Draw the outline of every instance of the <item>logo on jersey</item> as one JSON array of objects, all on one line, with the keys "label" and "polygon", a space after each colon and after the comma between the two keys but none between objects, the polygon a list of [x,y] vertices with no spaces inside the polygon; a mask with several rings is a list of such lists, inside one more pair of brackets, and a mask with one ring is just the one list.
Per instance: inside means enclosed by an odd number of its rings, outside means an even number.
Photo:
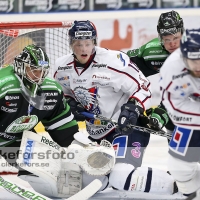
[{"label": "logo on jersey", "polygon": [[127,150],[128,140],[128,136],[118,136],[120,137],[116,137],[113,141],[112,144],[115,151],[116,157],[117,158],[125,158]]},{"label": "logo on jersey", "polygon": [[123,57],[121,53],[117,55],[117,58],[120,59],[123,64],[124,67],[126,63],[125,64],[125,59]]},{"label": "logo on jersey", "polygon": [[65,76],[57,79],[60,81],[68,81],[69,80],[69,76]]},{"label": "logo on jersey", "polygon": [[87,83],[87,79],[75,79],[74,77],[73,82],[75,84],[83,84]]},{"label": "logo on jersey", "polygon": [[111,77],[110,79],[110,74],[106,73],[96,73],[92,75],[92,79],[96,81],[96,80],[100,80],[103,81],[101,80],[106,81],[110,81]]},{"label": "logo on jersey", "polygon": [[152,66],[153,65],[157,65],[162,66],[164,62],[156,61],[151,61]]},{"label": "logo on jersey", "polygon": [[17,103],[6,102],[6,106],[8,106],[12,107],[17,106]]},{"label": "logo on jersey", "polygon": [[69,66],[61,67],[59,65],[58,70],[72,70],[73,68],[73,66]]},{"label": "logo on jersey", "polygon": [[94,64],[93,63],[92,68],[107,68],[107,64]]},{"label": "logo on jersey", "polygon": [[174,130],[172,138],[169,145],[170,146],[170,150],[180,155],[185,156],[185,155],[187,151],[190,140],[190,139],[192,135],[193,130],[180,127],[176,127],[176,129]]},{"label": "logo on jersey", "polygon": [[1,110],[5,112],[10,113],[17,112],[17,108],[7,108],[3,106],[1,106]]},{"label": "logo on jersey", "polygon": [[0,86],[6,83],[7,82],[14,80],[16,79],[12,76],[8,76],[0,80]]},{"label": "logo on jersey", "polygon": [[78,102],[80,102],[86,109],[94,114],[101,114],[100,107],[99,109],[99,104],[97,98],[98,92],[98,88],[96,87],[94,87],[87,89],[83,87],[78,87],[74,88],[74,94]]},{"label": "logo on jersey", "polygon": [[136,142],[132,143],[132,144],[134,148],[134,149],[131,150],[131,152],[132,156],[136,158],[140,158],[141,154],[141,150],[140,152],[141,147],[141,143],[137,142]]},{"label": "logo on jersey", "polygon": [[49,93],[44,93],[45,96],[58,96],[58,92],[51,92]]},{"label": "logo on jersey", "polygon": [[9,84],[11,85],[6,86],[1,89],[3,91],[12,87],[14,87],[14,84]]},{"label": "logo on jersey", "polygon": [[19,96],[7,96],[9,95],[5,96],[5,100],[15,100],[19,99]]},{"label": "logo on jersey", "polygon": [[24,131],[25,130],[31,130],[38,122],[38,117],[35,115],[31,115],[29,116],[23,116],[19,118],[18,118],[9,125],[5,131],[5,132],[10,133],[19,133]]}]

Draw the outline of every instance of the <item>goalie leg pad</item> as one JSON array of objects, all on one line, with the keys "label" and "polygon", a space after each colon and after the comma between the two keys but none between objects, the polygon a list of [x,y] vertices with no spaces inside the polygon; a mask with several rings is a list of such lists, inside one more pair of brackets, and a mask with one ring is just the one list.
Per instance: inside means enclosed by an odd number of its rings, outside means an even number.
[{"label": "goalie leg pad", "polygon": [[175,179],[179,190],[181,192],[184,194],[190,194],[194,192],[198,189],[200,188],[200,164],[196,162],[187,162],[176,158],[170,155],[169,156],[168,163],[168,167],[170,172]]},{"label": "goalie leg pad", "polygon": [[38,177],[37,175],[36,177],[37,173],[35,170],[35,174],[19,175],[19,178],[26,181],[32,186],[34,190],[46,196],[55,197],[64,197],[73,195],[79,192],[82,188],[82,172],[80,168],[76,164],[68,163],[64,163],[66,164],[62,166],[62,170],[61,170],[57,179],[57,181],[55,181],[49,177],[45,174],[41,174],[40,172]]},{"label": "goalie leg pad", "polygon": [[153,169],[146,167],[139,167],[135,169],[132,165],[124,163],[117,163],[113,169],[110,175],[109,179],[110,185],[120,190],[139,191],[152,193],[167,194],[173,194],[174,185],[174,181],[173,177],[166,172],[157,169]]}]

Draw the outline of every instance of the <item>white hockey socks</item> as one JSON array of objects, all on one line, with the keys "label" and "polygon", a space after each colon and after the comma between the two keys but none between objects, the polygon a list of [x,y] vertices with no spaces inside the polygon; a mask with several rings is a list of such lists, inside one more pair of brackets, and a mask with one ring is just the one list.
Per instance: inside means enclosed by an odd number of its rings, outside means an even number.
[{"label": "white hockey socks", "polygon": [[168,167],[170,172],[175,179],[178,187],[179,191],[184,194],[190,194],[196,191],[200,188],[200,164],[196,162],[187,162],[176,158],[170,155],[169,156],[168,163]]},{"label": "white hockey socks", "polygon": [[110,174],[109,181],[110,185],[119,190],[122,190],[137,191],[161,194],[173,194],[174,186],[174,181],[173,177],[166,172],[156,169],[154,169],[146,167],[139,167],[135,169],[132,165],[124,163],[117,163]]}]

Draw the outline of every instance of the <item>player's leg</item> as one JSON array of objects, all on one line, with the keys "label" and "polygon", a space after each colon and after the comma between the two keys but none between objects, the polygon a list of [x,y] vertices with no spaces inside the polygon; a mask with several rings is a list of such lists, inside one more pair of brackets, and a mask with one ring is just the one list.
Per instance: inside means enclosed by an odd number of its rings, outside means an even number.
[{"label": "player's leg", "polygon": [[166,172],[154,168],[144,167],[140,167],[136,168],[133,166],[129,164],[123,163],[117,163],[110,174],[109,179],[109,181],[110,185],[119,190],[136,191],[147,192],[147,193],[168,194],[173,194],[175,189],[174,184],[174,179],[171,175]]},{"label": "player's leg", "polygon": [[138,131],[138,130],[131,129],[127,132],[115,132],[109,135],[108,134],[107,140],[111,142],[115,150],[116,156],[116,163],[120,162],[121,163],[128,163],[134,166],[135,167],[141,167],[145,149],[146,148],[149,142],[150,136],[150,134],[145,132]]},{"label": "player's leg", "polygon": [[178,127],[176,127],[172,138],[170,142],[169,153],[168,167],[170,172],[175,179],[180,192],[186,195],[188,195],[194,192],[198,189],[200,188],[200,164],[198,163],[200,159],[200,131],[198,130],[192,130],[184,128]]}]

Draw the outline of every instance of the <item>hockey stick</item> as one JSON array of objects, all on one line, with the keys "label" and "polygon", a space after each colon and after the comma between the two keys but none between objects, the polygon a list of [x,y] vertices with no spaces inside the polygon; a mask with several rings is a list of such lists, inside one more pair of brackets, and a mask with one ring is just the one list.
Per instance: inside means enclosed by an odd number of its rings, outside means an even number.
[{"label": "hockey stick", "polygon": [[[32,200],[36,199],[41,200],[54,200],[52,199],[47,197],[35,191],[34,190],[21,185],[10,180],[8,180],[0,176],[0,187],[17,196],[27,200]],[[92,196],[101,188],[102,184],[100,180],[96,179],[95,180],[90,183],[90,184],[80,191],[74,195],[66,199],[61,198],[64,200],[78,200],[76,199],[86,200],[90,198]]]},{"label": "hockey stick", "polygon": [[[136,130],[142,131],[143,132],[147,132],[147,133],[156,135],[168,138],[169,139],[171,139],[171,135],[167,134],[165,131],[161,130],[155,130],[148,128],[134,125],[130,125],[129,123],[128,127],[130,127]],[[106,121],[109,121],[116,124],[116,128],[117,126],[117,122],[111,119],[98,115],[96,115],[92,113],[85,112],[81,112],[81,114],[82,114],[88,118],[93,119],[98,119]]]}]

